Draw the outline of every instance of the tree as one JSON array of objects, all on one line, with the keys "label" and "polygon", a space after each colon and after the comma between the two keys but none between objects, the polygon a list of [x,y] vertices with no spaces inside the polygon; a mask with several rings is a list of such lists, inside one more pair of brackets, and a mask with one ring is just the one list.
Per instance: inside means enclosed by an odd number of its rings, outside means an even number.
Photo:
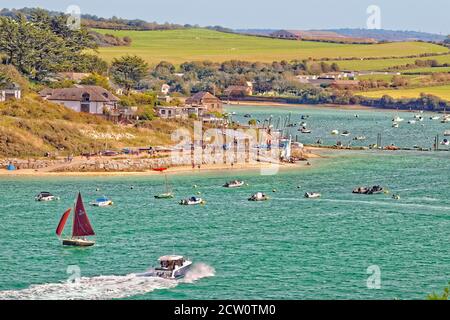
[{"label": "tree", "polygon": [[102,87],[107,90],[111,90],[111,87],[108,79],[105,77],[96,73],[94,73],[82,79],[80,83],[84,85],[93,85]]},{"label": "tree", "polygon": [[95,44],[87,33],[86,29],[76,30],[72,30],[66,26],[67,16],[63,15],[55,16],[50,17],[48,13],[42,10],[34,10],[28,21],[24,14],[20,14],[14,19],[10,17],[0,17],[0,52],[5,55],[4,63],[13,65],[23,74],[31,78],[39,81],[45,78],[49,73],[63,70],[68,71],[74,70],[74,66],[84,57],[83,50],[89,48],[94,48]]},{"label": "tree", "polygon": [[113,78],[115,83],[124,87],[127,94],[132,88],[136,88],[142,79],[146,76],[148,69],[148,64],[141,58],[137,56],[132,56],[128,55],[117,59],[117,58],[114,59],[111,66],[111,75]]}]

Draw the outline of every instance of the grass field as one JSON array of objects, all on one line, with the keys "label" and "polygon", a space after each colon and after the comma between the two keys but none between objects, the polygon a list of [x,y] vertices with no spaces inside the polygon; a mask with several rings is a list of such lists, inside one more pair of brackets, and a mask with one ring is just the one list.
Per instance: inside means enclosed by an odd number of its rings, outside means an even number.
[{"label": "grass field", "polygon": [[407,74],[429,73],[450,73],[450,67],[431,67],[429,68],[421,68],[406,70],[402,71],[402,73]]},{"label": "grass field", "polygon": [[155,64],[163,60],[178,64],[188,61],[208,60],[218,62],[234,59],[267,62],[286,60],[314,58],[374,57],[401,56],[428,53],[437,53],[448,52],[447,48],[437,45],[417,42],[392,43],[369,45],[361,45],[282,40],[225,33],[203,29],[184,29],[182,30],[154,31],[128,31],[96,30],[102,33],[107,33],[122,37],[127,36],[131,37],[133,41],[131,47],[108,47],[99,49],[100,56],[109,61],[126,54],[135,54],[142,57],[150,64]]},{"label": "grass field", "polygon": [[439,97],[445,100],[450,101],[450,85],[443,85],[445,86],[426,87],[409,89],[391,90],[385,90],[365,92],[359,92],[355,94],[362,95],[368,97],[375,98],[379,98],[384,95],[388,95],[394,98],[418,98],[421,93],[431,94]]},{"label": "grass field", "polygon": [[401,65],[412,64],[417,60],[430,60],[430,59],[438,61],[440,63],[450,63],[450,54],[448,55],[437,56],[422,58],[407,58],[389,59],[367,60],[357,60],[337,61],[333,61],[339,64],[341,69],[346,70],[362,71],[364,70],[377,71],[384,70],[388,68]]}]

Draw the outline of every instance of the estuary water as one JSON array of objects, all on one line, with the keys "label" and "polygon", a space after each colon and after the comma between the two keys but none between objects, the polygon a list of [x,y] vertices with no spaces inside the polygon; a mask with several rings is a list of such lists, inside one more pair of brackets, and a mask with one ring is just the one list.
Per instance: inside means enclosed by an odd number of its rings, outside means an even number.
[{"label": "estuary water", "polygon": [[[450,205],[449,152],[434,152],[328,151],[323,159],[314,160],[312,167],[281,171],[273,176],[261,176],[258,171],[201,172],[169,175],[176,197],[171,200],[155,200],[153,196],[164,189],[164,176],[139,177],[134,176],[68,177],[50,178],[0,177],[0,299],[341,299],[424,299],[432,291],[441,292],[450,279]],[[55,235],[55,229],[61,215],[73,202],[78,191],[83,194],[89,216],[97,234],[95,247],[82,249],[62,247]],[[136,277],[135,273],[143,272],[156,263],[158,256],[174,253],[185,255],[194,261],[195,267],[185,280],[177,281]],[[342,116],[355,121],[372,117],[386,117],[389,126],[392,114],[375,111],[358,111],[359,118],[352,117],[355,111],[295,108],[289,107],[288,112],[312,114],[310,119],[324,117],[324,132],[329,130],[327,120]],[[371,196],[351,194],[355,186],[383,185],[391,193]],[[267,107],[233,107],[237,118],[248,112],[263,119],[267,116]],[[86,204],[103,194],[114,200],[114,206],[106,208],[91,208]],[[207,202],[204,206],[180,207],[178,200],[200,194]],[[59,201],[47,203],[34,202],[34,196],[41,191],[49,191],[61,197]],[[244,179],[249,186],[232,190],[221,187],[227,180]],[[376,289],[367,282],[374,267],[380,270],[380,288]],[[249,202],[246,198],[259,191],[267,193],[271,199],[266,202]],[[308,191],[322,193],[321,199],[306,199],[302,196]],[[67,283],[78,274],[82,277],[77,283]],[[393,193],[402,195],[400,200],[392,200]],[[407,145],[408,138],[395,137]],[[287,114],[278,108],[269,112]],[[349,121],[345,129],[355,131]],[[367,131],[366,135],[371,136],[376,131]]]}]

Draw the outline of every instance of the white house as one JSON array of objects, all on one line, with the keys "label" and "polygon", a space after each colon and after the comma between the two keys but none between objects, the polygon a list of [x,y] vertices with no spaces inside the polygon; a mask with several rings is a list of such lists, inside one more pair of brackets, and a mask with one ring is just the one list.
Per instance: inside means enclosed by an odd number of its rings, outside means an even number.
[{"label": "white house", "polygon": [[165,95],[168,95],[170,91],[170,86],[167,84],[163,84],[161,88],[161,93]]},{"label": "white house", "polygon": [[10,99],[21,99],[21,90],[20,88],[17,84],[13,83],[12,83],[7,85],[2,88],[0,88],[0,102],[3,102]]},{"label": "white house", "polygon": [[116,109],[119,98],[118,98],[104,88],[97,86],[77,86],[72,88],[54,89],[45,89],[40,92],[41,97],[52,102],[61,104],[75,111],[96,114],[103,114],[107,111],[110,111]]}]

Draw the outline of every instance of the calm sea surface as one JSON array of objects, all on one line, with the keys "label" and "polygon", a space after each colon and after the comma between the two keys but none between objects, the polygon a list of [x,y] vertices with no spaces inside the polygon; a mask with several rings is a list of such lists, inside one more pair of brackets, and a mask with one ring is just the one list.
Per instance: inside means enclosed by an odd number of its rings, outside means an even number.
[{"label": "calm sea surface", "polygon": [[[248,172],[237,171],[170,175],[176,197],[172,200],[155,200],[152,196],[163,191],[164,177],[120,177],[0,178],[0,298],[101,299],[422,299],[429,293],[442,290],[450,279],[450,164],[448,152],[397,152],[361,151],[357,152],[327,152],[327,158],[314,161],[312,168],[283,171],[273,176],[261,176],[258,171]],[[441,134],[447,125],[426,119],[423,126],[403,124],[396,132],[390,127],[393,113],[373,111],[337,111],[328,109],[232,107],[242,122],[245,112],[263,120],[271,115],[285,117],[290,111],[295,122],[300,122],[299,115],[311,115],[307,121],[317,136],[302,139],[321,138],[332,143],[331,129],[348,130],[357,135],[367,135],[366,144],[376,142],[376,135],[380,130],[389,142],[408,147],[418,143],[429,147],[434,134]],[[63,211],[72,205],[77,191],[81,191],[86,203],[104,194],[112,198],[116,204],[109,208],[86,207],[97,235],[95,246],[87,249],[63,248],[54,234],[56,226]],[[173,253],[182,254],[191,258],[197,265],[187,279],[177,282],[134,276],[155,263],[159,256]],[[390,190],[390,194],[368,196],[351,194],[355,186],[380,184]],[[381,290],[367,288],[367,268],[376,265],[381,271]],[[179,200],[199,193],[207,201],[207,205],[188,207],[178,205]],[[50,191],[61,197],[60,201],[49,203],[34,202],[34,196],[41,191]],[[223,183],[234,178],[244,179],[249,185],[235,191],[222,188]],[[260,203],[248,202],[247,198],[258,191],[267,192],[271,197],[270,201]],[[322,199],[309,200],[302,197],[306,191],[322,192]],[[79,270],[82,278],[76,285],[65,282]],[[401,200],[392,200],[392,193],[401,194]],[[406,119],[412,118],[412,114],[401,114]]]}]

